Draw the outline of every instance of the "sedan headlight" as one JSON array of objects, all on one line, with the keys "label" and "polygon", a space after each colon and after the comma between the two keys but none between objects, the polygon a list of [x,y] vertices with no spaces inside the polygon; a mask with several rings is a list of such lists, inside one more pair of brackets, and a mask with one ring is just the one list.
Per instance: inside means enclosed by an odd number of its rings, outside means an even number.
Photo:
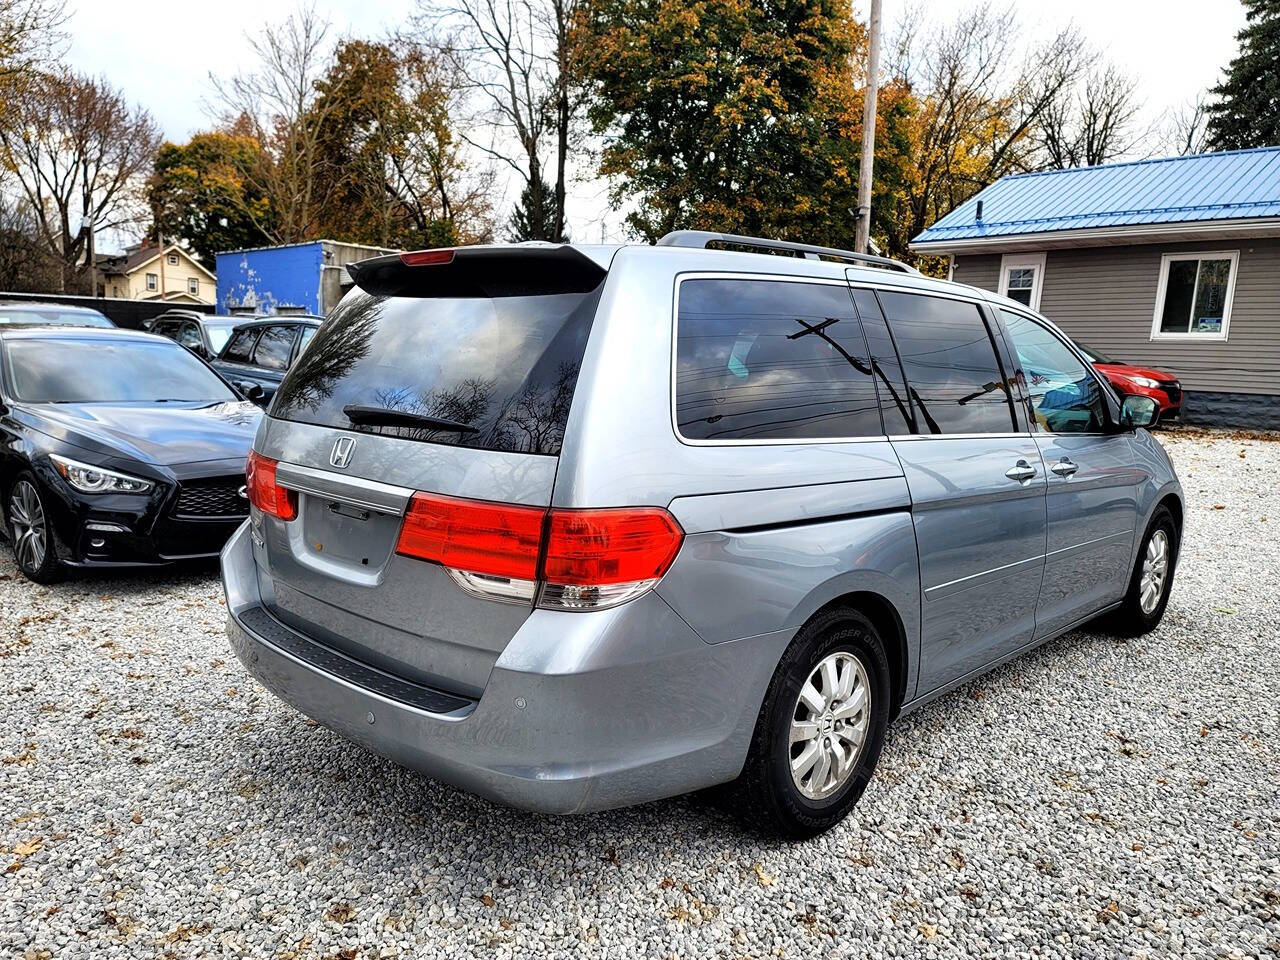
[{"label": "sedan headlight", "polygon": [[59,474],[75,489],[84,493],[119,493],[138,494],[145,493],[153,487],[152,482],[125,474],[86,464],[55,455],[49,456]]},{"label": "sedan headlight", "polygon": [[1129,379],[1134,383],[1140,386],[1151,389],[1160,387],[1159,381],[1143,376],[1131,376]]}]

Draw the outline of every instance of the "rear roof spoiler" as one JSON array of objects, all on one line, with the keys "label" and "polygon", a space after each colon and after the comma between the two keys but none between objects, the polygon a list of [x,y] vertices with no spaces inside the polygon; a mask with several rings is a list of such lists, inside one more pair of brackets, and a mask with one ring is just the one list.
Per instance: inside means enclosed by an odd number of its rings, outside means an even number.
[{"label": "rear roof spoiler", "polygon": [[346,265],[354,282],[368,293],[380,296],[479,298],[581,293],[593,292],[605,277],[607,269],[595,260],[569,245],[474,246],[380,256]]}]

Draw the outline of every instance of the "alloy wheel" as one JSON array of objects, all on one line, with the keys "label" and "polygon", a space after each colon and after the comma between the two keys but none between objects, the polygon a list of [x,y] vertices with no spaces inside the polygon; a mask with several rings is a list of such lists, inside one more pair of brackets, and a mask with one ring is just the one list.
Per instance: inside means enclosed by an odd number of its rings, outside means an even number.
[{"label": "alloy wheel", "polygon": [[1139,587],[1139,605],[1144,614],[1149,615],[1155,611],[1163,595],[1169,567],[1169,539],[1164,529],[1158,529],[1151,536],[1145,553]]},{"label": "alloy wheel", "polygon": [[13,545],[16,558],[23,569],[29,571],[38,571],[44,564],[47,549],[44,511],[37,490],[28,480],[20,480],[14,487],[11,493],[9,508],[10,519],[13,530]]},{"label": "alloy wheel", "polygon": [[838,791],[852,775],[866,740],[871,716],[870,687],[866,671],[860,660],[850,653],[839,651],[830,654],[818,663],[802,687],[796,702],[789,737],[789,760],[793,782],[802,795],[811,800],[825,799]]}]

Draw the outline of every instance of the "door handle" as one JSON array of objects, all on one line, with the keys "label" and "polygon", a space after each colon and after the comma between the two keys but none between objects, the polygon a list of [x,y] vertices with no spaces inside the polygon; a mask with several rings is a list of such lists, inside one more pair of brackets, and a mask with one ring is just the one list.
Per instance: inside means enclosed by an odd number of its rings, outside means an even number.
[{"label": "door handle", "polygon": [[1079,469],[1077,465],[1068,458],[1065,457],[1051,467],[1052,472],[1061,477],[1068,478],[1075,474]]},{"label": "door handle", "polygon": [[1021,459],[1016,462],[1015,466],[1006,471],[1005,474],[1007,478],[1023,483],[1029,481],[1037,475],[1036,469],[1029,464],[1025,459]]}]

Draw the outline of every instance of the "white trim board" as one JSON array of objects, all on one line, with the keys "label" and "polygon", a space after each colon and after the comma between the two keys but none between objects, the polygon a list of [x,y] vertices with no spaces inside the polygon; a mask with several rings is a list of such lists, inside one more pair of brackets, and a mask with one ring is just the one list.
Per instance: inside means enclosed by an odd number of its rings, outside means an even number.
[{"label": "white trim board", "polygon": [[1008,296],[1008,279],[1010,270],[1028,267],[1034,268],[1034,281],[1031,294],[1031,301],[1027,306],[1033,311],[1039,312],[1047,259],[1045,251],[1022,253],[1007,253],[1002,256],[997,291],[1002,296]]},{"label": "white trim board", "polygon": [[[1162,254],[1150,336],[1150,341],[1227,342],[1235,288],[1238,275],[1239,254],[1238,250],[1191,251]],[[1174,260],[1202,260],[1207,259],[1228,259],[1230,264],[1220,333],[1177,333],[1163,332],[1160,328],[1165,303],[1170,265]],[[1192,295],[1192,310],[1199,283],[1199,272],[1197,268],[1197,283]],[[1190,312],[1187,319],[1190,325],[1191,317]]]}]

